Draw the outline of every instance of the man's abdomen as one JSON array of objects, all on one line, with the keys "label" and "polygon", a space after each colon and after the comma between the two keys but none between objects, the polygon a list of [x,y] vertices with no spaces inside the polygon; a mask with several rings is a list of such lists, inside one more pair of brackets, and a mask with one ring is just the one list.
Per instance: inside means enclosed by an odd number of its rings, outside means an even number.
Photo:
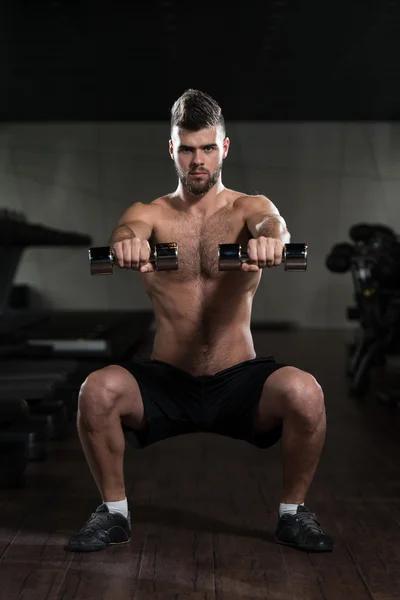
[{"label": "man's abdomen", "polygon": [[156,318],[156,334],[153,347],[152,358],[164,361],[197,375],[212,374],[241,362],[255,357],[250,327],[251,311],[254,290],[242,289],[238,286],[228,285],[219,280],[200,280],[183,284],[166,286],[151,295]]},{"label": "man's abdomen", "polygon": [[190,332],[182,330],[182,326],[178,327],[175,333],[169,327],[164,331],[162,327],[157,330],[155,338],[151,358],[161,360],[180,368],[194,375],[210,375],[241,362],[255,358],[255,353],[250,329],[242,325],[234,326],[227,330],[216,330],[212,336],[208,331],[206,336],[198,331]]}]

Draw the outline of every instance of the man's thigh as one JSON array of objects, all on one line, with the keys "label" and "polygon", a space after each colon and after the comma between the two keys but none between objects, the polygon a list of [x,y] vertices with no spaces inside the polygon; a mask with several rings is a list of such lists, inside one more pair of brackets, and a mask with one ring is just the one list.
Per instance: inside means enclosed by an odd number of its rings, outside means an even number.
[{"label": "man's thigh", "polygon": [[[279,440],[281,429],[281,421],[272,419],[266,436],[262,440],[256,439],[260,431],[255,428],[256,417],[266,381],[275,374],[288,365],[276,362],[271,356],[247,361],[217,374],[206,386],[205,393],[205,410],[209,417],[212,430],[215,433],[246,441],[261,447],[267,447]],[[262,430],[263,435],[266,430]]]},{"label": "man's thigh", "polygon": [[147,426],[140,430],[126,421],[122,423],[126,439],[131,446],[141,448],[177,435],[189,433],[197,430],[196,421],[201,385],[195,381],[193,377],[174,367],[165,363],[148,359],[136,359],[126,366],[137,382],[140,390]]},{"label": "man's thigh", "polygon": [[299,369],[291,366],[284,366],[280,369],[275,371],[265,380],[259,402],[257,403],[254,415],[254,429],[256,433],[261,433],[270,431],[282,425],[284,414],[284,398],[287,390],[290,384],[290,379],[297,376]]}]

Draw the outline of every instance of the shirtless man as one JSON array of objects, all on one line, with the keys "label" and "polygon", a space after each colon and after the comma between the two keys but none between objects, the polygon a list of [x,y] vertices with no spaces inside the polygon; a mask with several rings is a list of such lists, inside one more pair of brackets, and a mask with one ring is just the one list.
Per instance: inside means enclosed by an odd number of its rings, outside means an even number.
[{"label": "shirtless man", "polygon": [[[169,151],[179,179],[177,190],[146,204],[138,202],[129,207],[112,233],[110,243],[120,268],[137,270],[155,310],[156,332],[151,357],[146,360],[134,359],[129,367],[111,365],[91,373],[80,388],[77,425],[84,453],[103,501],[82,529],[69,540],[70,551],[96,551],[109,545],[130,542],[131,524],[123,473],[125,441],[140,448],[175,435],[197,431],[206,431],[244,440],[261,448],[268,448],[280,440],[283,471],[283,489],[277,517],[276,541],[309,552],[325,552],[333,549],[332,537],[323,532],[315,514],[303,504],[316,470],[325,440],[326,420],[323,391],[313,376],[292,366],[276,362],[273,357],[256,357],[250,327],[252,301],[260,281],[262,269],[281,265],[284,244],[291,238],[275,204],[262,195],[251,196],[225,188],[220,173],[230,145],[220,107],[208,94],[188,89],[171,108],[171,137]],[[251,262],[242,264],[241,272],[219,272],[218,267],[218,243],[241,243],[247,250]],[[176,271],[155,271],[150,260],[150,247],[160,242],[178,242],[180,268]]]}]

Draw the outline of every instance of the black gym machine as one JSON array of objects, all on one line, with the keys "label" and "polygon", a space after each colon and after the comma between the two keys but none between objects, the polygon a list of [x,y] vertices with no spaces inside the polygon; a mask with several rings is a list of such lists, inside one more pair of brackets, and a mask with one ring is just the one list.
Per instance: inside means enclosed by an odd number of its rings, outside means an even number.
[{"label": "black gym machine", "polygon": [[[385,225],[360,223],[351,227],[348,234],[353,243],[346,242],[335,244],[326,259],[326,267],[333,273],[351,273],[354,289],[354,305],[347,308],[347,319],[358,322],[354,332],[354,340],[349,344],[346,368],[350,392],[358,396],[366,394],[370,389],[372,369],[376,366],[384,367],[390,355],[400,354],[400,240],[393,230]],[[400,395],[393,390],[378,389],[376,393],[378,399],[384,402],[397,403],[400,399]]]},{"label": "black gym machine", "polygon": [[74,232],[63,231],[28,222],[22,213],[5,209],[0,211],[0,357],[0,488],[20,487],[26,480],[26,468],[29,461],[46,460],[50,443],[61,438],[65,431],[67,423],[75,418],[79,387],[87,375],[94,370],[112,362],[122,362],[134,354],[147,339],[153,316],[152,311],[70,311],[39,309],[18,303],[18,309],[10,302],[10,298],[16,298],[14,281],[16,270],[26,248],[33,247],[89,247],[92,241],[90,236]]}]

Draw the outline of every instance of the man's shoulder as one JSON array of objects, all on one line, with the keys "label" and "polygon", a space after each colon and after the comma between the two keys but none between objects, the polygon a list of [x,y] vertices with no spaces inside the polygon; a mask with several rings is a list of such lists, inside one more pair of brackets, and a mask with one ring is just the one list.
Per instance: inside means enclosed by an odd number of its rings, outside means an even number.
[{"label": "man's shoulder", "polygon": [[234,201],[234,207],[246,214],[250,213],[250,214],[266,212],[271,213],[278,213],[277,209],[270,199],[264,195],[260,194],[244,194],[238,193],[238,194]]},{"label": "man's shoulder", "polygon": [[156,209],[160,209],[171,208],[175,194],[171,193],[166,194],[158,197],[153,200],[149,203],[149,207],[150,205]]},{"label": "man's shoulder", "polygon": [[164,195],[166,196],[161,196],[147,202],[137,201],[133,202],[130,207],[131,210],[149,211],[154,212],[159,211],[161,207],[165,207],[168,205],[168,201],[169,195]]}]

